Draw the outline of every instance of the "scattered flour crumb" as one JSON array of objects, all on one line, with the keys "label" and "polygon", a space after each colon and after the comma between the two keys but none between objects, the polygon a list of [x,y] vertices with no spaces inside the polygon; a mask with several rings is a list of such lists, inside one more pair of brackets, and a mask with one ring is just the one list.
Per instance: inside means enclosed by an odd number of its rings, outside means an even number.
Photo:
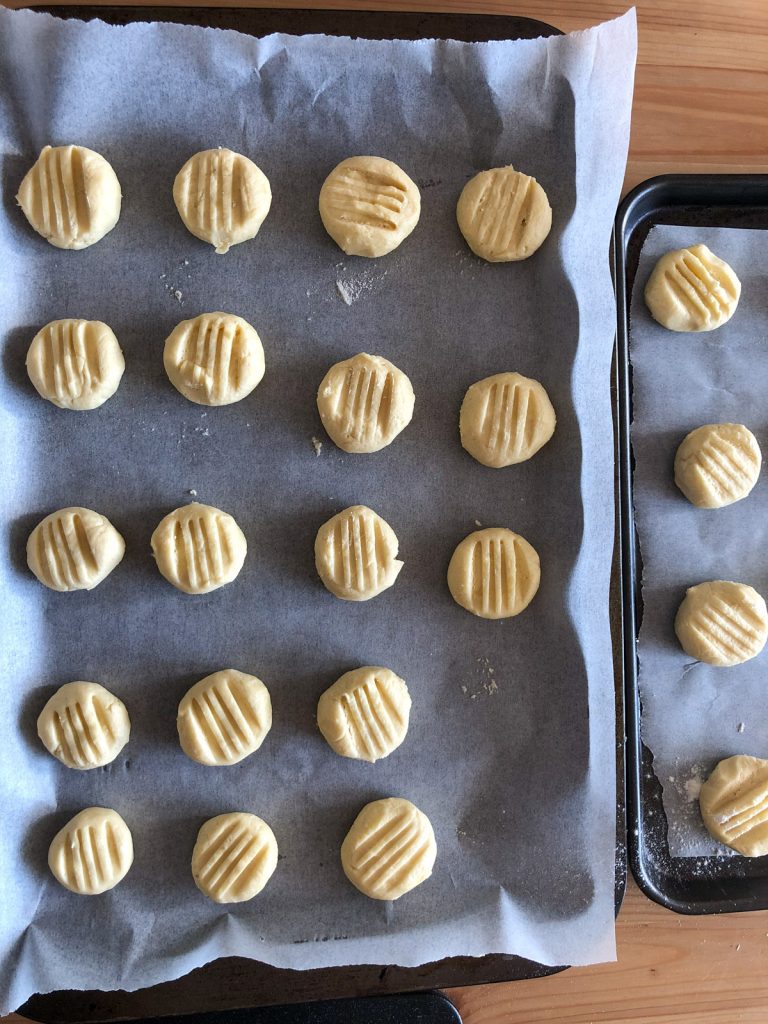
[{"label": "scattered flour crumb", "polygon": [[687,800],[691,802],[698,800],[704,780],[700,775],[696,774],[691,778],[686,781],[684,786]]},{"label": "scattered flour crumb", "polygon": [[743,721],[738,724],[737,728],[737,732],[742,734],[745,730],[745,721],[744,723]]},{"label": "scattered flour crumb", "polygon": [[313,436],[312,439],[312,444],[314,448],[316,457],[320,455],[322,448],[322,442],[317,437]]},{"label": "scattered flour crumb", "polygon": [[176,289],[174,292],[174,296],[177,300],[177,301],[181,302],[183,295],[183,294],[180,289]]},{"label": "scattered flour crumb", "polygon": [[481,527],[482,525],[480,521],[476,519],[475,518],[474,522],[477,527]]},{"label": "scattered flour crumb", "polygon": [[461,689],[462,693],[466,694],[467,692],[467,686],[462,684],[461,687]]},{"label": "scattered flour crumb", "polygon": [[161,273],[158,277],[162,280],[166,278],[166,273]]},{"label": "scattered flour crumb", "polygon": [[386,275],[386,269],[383,274],[375,275],[365,271],[356,276],[344,279],[338,277],[335,283],[337,292],[344,303],[349,306],[359,299],[364,293],[371,290],[374,284]]},{"label": "scattered flour crumb", "polygon": [[197,490],[195,489],[190,489],[189,491],[188,489],[188,494],[193,497],[197,497]]}]

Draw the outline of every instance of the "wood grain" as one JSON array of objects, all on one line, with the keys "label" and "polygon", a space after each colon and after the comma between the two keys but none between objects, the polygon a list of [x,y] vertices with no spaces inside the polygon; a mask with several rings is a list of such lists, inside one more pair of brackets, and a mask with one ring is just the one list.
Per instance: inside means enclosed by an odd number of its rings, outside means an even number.
[{"label": "wood grain", "polygon": [[[544,1021],[571,1024],[632,1022],[639,1024],[764,1024],[768,1019],[768,912],[709,918],[682,918],[655,906],[631,884],[617,925],[619,963],[585,968],[534,981],[452,990],[450,994],[467,1024],[533,1024]],[[768,171],[768,0],[638,0],[640,43],[627,188],[652,175],[672,171]],[[571,32],[624,12],[628,4],[609,0],[412,0],[346,0],[320,4],[307,0],[270,0],[268,5],[370,9],[470,11],[529,15]],[[244,0],[201,0],[209,6],[259,6]],[[10,0],[9,6],[29,6],[24,0]],[[191,0],[170,0],[187,6]],[[14,1014],[7,1021],[21,1022]]]}]

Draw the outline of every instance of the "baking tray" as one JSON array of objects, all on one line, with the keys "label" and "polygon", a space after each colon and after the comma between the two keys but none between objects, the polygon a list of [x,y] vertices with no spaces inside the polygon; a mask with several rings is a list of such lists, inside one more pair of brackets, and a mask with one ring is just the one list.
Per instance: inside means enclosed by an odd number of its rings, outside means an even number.
[{"label": "baking tray", "polygon": [[[272,1006],[343,997],[391,994],[542,977],[567,969],[567,965],[547,966],[516,956],[491,955],[477,958],[455,957],[413,968],[379,965],[359,965],[296,972],[244,958],[224,958],[213,962],[180,979],[133,992],[61,991],[31,997],[17,1012],[27,1017],[55,1024],[191,1015],[202,1021],[206,1012],[231,1011],[245,1007]],[[534,38],[561,34],[559,30],[543,22],[523,17],[479,14],[305,9],[105,6],[74,6],[33,7],[61,18],[98,19],[117,25],[140,21],[158,21],[233,29],[259,37],[276,31],[296,34],[319,33],[378,39],[452,38],[468,41]],[[615,895],[616,914],[621,906],[627,876],[624,764],[624,717],[621,666],[621,582],[615,574],[612,596],[616,691],[617,807]],[[234,1015],[217,1013],[216,1020],[227,1021]],[[424,1003],[413,1011],[423,1012]],[[427,1015],[413,1019],[432,1020]]]},{"label": "baking tray", "polygon": [[631,366],[629,358],[629,316],[631,297],[641,249],[650,229],[658,224],[768,229],[768,175],[662,175],[640,184],[624,199],[618,211],[615,233],[615,273],[618,317],[617,360],[619,375],[619,459],[626,725],[627,729],[627,801],[630,863],[635,880],[648,897],[673,911],[686,914],[705,914],[767,909],[768,905],[768,864],[764,858],[702,856],[689,858],[671,857],[667,841],[667,821],[662,802],[662,787],[653,769],[653,755],[641,740],[641,706],[638,689],[637,638],[642,616],[641,574],[642,564],[633,514],[632,480],[633,464],[630,435],[632,412]]}]

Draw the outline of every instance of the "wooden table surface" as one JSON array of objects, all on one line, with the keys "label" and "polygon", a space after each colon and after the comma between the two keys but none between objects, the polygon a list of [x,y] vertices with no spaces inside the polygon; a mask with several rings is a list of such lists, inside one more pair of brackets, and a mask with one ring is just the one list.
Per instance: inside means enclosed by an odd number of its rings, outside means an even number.
[{"label": "wooden table surface", "polygon": [[[715,918],[682,918],[653,905],[631,883],[617,924],[618,963],[569,971],[546,979],[455,990],[449,992],[467,1024],[537,1024],[545,1021],[566,1024],[629,1022],[653,1024],[766,1024],[768,1020],[768,911]],[[639,52],[627,188],[652,175],[670,171],[735,171],[768,172],[768,0],[638,0]],[[321,4],[307,0],[271,0],[267,6],[286,6],[470,11],[530,15],[570,32],[622,13],[629,4],[612,0],[337,0]],[[256,6],[241,0],[198,0],[203,6]],[[7,6],[28,6],[11,0]]]}]

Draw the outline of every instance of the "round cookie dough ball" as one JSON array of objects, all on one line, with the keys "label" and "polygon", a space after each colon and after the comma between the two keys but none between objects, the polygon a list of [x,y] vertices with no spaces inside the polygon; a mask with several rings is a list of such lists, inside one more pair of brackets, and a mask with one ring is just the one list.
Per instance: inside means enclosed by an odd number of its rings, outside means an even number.
[{"label": "round cookie dough ball", "polygon": [[318,727],[331,748],[343,757],[359,759],[372,763],[389,755],[403,742],[408,729],[411,700],[405,681],[386,667],[364,666],[343,674],[320,698],[317,710]]},{"label": "round cookie dough ball", "polygon": [[341,861],[344,872],[352,884],[367,897],[380,900],[395,900],[419,885],[431,876],[436,856],[436,843],[433,829],[428,817],[413,804],[404,798],[386,798],[369,803],[359,813],[342,844]]},{"label": "round cookie dough ball", "polygon": [[50,514],[37,525],[29,536],[26,549],[28,566],[41,583],[53,590],[63,592],[92,589],[104,580],[121,561],[125,550],[124,540],[107,518],[94,511],[81,507],[66,507]]},{"label": "round cookie dough ball", "polygon": [[528,258],[540,247],[550,232],[552,221],[552,211],[545,192],[536,179],[508,166],[481,171],[465,185],[457,205],[458,226],[468,245],[476,255],[490,262],[510,262]]},{"label": "round cookie dough ball", "polygon": [[393,585],[403,565],[397,558],[399,545],[396,535],[388,523],[370,508],[362,505],[356,505],[343,510],[320,527],[315,542],[315,564],[322,582],[330,592],[341,599],[353,601],[366,601],[376,596]]},{"label": "round cookie dough ball", "polygon": [[217,254],[225,254],[231,246],[255,237],[270,209],[272,196],[268,179],[255,163],[246,157],[228,149],[222,147],[199,152],[188,159],[174,179],[173,198],[180,216],[186,227],[194,236],[214,246]]},{"label": "round cookie dough ball", "polygon": [[487,619],[501,619],[518,615],[528,606],[538,591],[540,580],[540,559],[532,545],[521,536],[505,528],[488,528],[470,533],[455,549],[448,568],[448,586],[455,601],[469,612]]},{"label": "round cookie dough ball", "polygon": [[103,322],[72,319],[62,319],[50,322],[35,335],[27,354],[26,365],[30,380],[41,396],[60,408],[79,411],[95,409],[105,403],[117,390],[125,369],[125,362],[121,348],[112,330]]},{"label": "round cookie dough ball", "polygon": [[742,424],[723,423],[703,425],[688,434],[678,448],[674,465],[675,483],[689,501],[698,508],[716,509],[727,506],[747,497],[757,482],[761,467],[761,452],[756,437]]},{"label": "round cookie dough ball", "polygon": [[335,444],[344,451],[351,453],[370,453],[378,451],[390,444],[412,419],[415,399],[410,381],[404,373],[383,357],[361,353],[353,357],[335,364],[325,376],[318,391],[317,404],[324,427]]},{"label": "round cookie dough ball", "polygon": [[647,306],[655,320],[668,329],[679,332],[702,332],[714,330],[727,322],[735,311],[740,297],[741,283],[731,267],[712,253],[706,245],[700,244],[666,253],[657,262],[647,282],[644,293]]},{"label": "round cookie dough ball", "polygon": [[82,895],[97,895],[113,888],[125,877],[133,862],[134,853],[131,832],[121,816],[114,810],[101,807],[90,807],[77,814],[59,831],[50,844],[48,856],[49,868],[58,882],[71,892]]},{"label": "round cookie dough ball", "polygon": [[231,669],[225,669],[209,675],[192,686],[183,697],[178,709],[177,726],[181,747],[188,757],[201,764],[213,766],[231,765],[239,762],[260,748],[272,725],[272,708],[268,690],[259,678]]},{"label": "round cookie dough ball", "polygon": [[415,183],[398,165],[384,158],[373,156],[356,156],[344,160],[328,175],[321,189],[319,200],[319,210],[324,227],[330,236],[347,255],[370,257],[381,257],[397,248],[414,229],[420,217],[420,193]]},{"label": "round cookie dough ball", "polygon": [[195,403],[208,406],[222,406],[240,401],[253,391],[262,379],[265,371],[264,350],[258,334],[248,322],[236,315],[222,312],[213,312],[180,322],[166,340],[163,359],[166,372],[172,384],[185,397]]},{"label": "round cookie dough ball", "polygon": [[125,705],[99,683],[76,681],[63,685],[47,702],[37,720],[37,733],[45,748],[60,762],[70,768],[85,770],[101,767],[114,761],[127,743],[130,735],[130,720]]},{"label": "round cookie dough ball", "polygon": [[737,665],[756,657],[762,650],[768,638],[768,613],[764,599],[752,587],[742,583],[718,580],[699,584],[688,589],[676,615],[675,632],[684,651],[692,658],[719,667],[727,667]]},{"label": "round cookie dough ball", "polygon": [[152,534],[151,545],[158,569],[167,581],[185,593],[197,595],[206,594],[232,582],[238,575],[244,563],[247,552],[247,541],[233,517],[217,508],[194,502],[177,509],[165,516]]},{"label": "round cookie dough ball", "polygon": [[16,198],[32,228],[58,248],[76,250],[85,248],[97,242],[113,229],[119,219],[121,208],[121,188],[112,166],[100,154],[81,146],[67,145],[58,147],[44,146],[38,159],[23,180]]},{"label": "round cookie dough ball", "polygon": [[741,754],[720,761],[701,788],[699,801],[702,818],[707,829],[715,839],[746,857],[758,857],[768,854],[768,760]]},{"label": "round cookie dough ball", "polygon": [[483,465],[494,468],[502,468],[528,460],[552,438],[556,423],[555,413],[546,391],[539,382],[516,373],[508,372],[494,375],[477,382],[468,389],[462,404],[460,414],[460,435],[463,448]]},{"label": "round cookie dough ball", "polygon": [[202,893],[216,903],[235,903],[250,900],[263,890],[276,868],[278,857],[277,841],[269,825],[254,814],[243,812],[232,812],[219,815],[206,821],[199,831],[192,855],[192,872],[195,883]]}]

